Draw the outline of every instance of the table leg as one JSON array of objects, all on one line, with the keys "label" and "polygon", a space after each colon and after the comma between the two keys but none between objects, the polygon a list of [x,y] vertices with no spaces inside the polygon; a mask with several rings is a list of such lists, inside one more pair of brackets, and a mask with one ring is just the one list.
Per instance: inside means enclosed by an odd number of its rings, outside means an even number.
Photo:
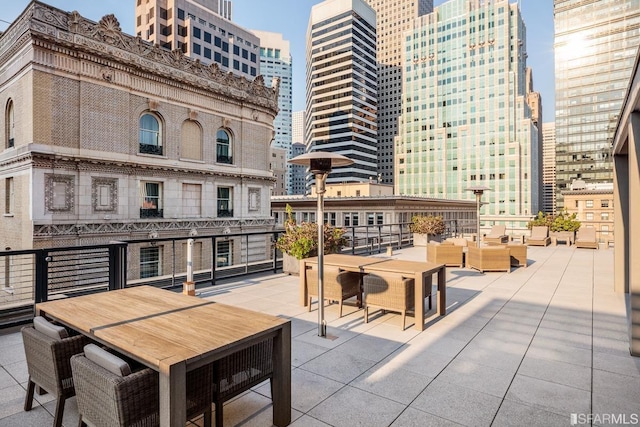
[{"label": "table leg", "polygon": [[300,289],[299,293],[301,306],[302,305],[306,307],[309,303],[309,300],[307,291],[306,278],[306,263],[303,259],[300,262],[300,273],[299,279]]},{"label": "table leg", "polygon": [[289,425],[291,421],[291,323],[287,321],[282,327],[274,339],[273,348],[273,376],[272,383],[273,419],[274,426],[283,427]]},{"label": "table leg", "polygon": [[414,303],[415,315],[415,328],[420,331],[424,331],[424,293],[426,282],[427,276],[422,272],[415,272],[414,283],[415,291],[414,289],[415,299]]},{"label": "table leg", "polygon": [[183,362],[172,364],[161,362],[159,376],[160,427],[184,426],[186,423],[186,364],[183,360]]},{"label": "table leg", "polygon": [[438,314],[442,316],[446,315],[446,269],[443,265],[438,272],[438,299],[437,306]]}]

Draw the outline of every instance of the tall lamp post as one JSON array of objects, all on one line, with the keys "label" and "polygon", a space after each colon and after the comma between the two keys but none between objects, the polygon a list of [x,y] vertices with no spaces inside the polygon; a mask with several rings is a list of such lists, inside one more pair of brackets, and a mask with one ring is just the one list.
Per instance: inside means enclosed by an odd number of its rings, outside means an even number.
[{"label": "tall lamp post", "polygon": [[317,216],[316,220],[318,228],[318,336],[322,337],[326,337],[326,323],[324,319],[324,291],[323,293],[324,261],[324,198],[326,178],[331,171],[333,167],[348,166],[354,161],[340,154],[318,151],[297,156],[287,162],[297,165],[302,165],[308,167],[310,172],[315,175],[317,199]]},{"label": "tall lamp post", "polygon": [[476,197],[477,211],[477,236],[476,240],[477,244],[477,247],[480,247],[480,215],[481,199],[484,192],[490,190],[490,188],[481,186],[475,187],[470,187],[465,190],[468,191],[472,191]]}]

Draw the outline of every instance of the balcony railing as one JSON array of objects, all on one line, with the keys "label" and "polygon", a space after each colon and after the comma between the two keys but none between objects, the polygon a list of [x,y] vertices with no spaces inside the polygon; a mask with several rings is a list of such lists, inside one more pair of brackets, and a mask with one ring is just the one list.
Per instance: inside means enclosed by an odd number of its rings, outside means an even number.
[{"label": "balcony railing", "polygon": [[230,164],[234,163],[233,162],[233,157],[231,156],[227,156],[218,154],[217,157],[217,163]]},{"label": "balcony railing", "polygon": [[140,211],[140,218],[163,218],[163,210],[161,209],[147,209],[141,208]]},{"label": "balcony railing", "polygon": [[143,154],[162,155],[163,155],[163,148],[161,145],[145,144],[140,143],[139,146],[139,152]]},{"label": "balcony railing", "polygon": [[218,209],[217,214],[218,217],[233,217],[233,210],[222,209]]}]

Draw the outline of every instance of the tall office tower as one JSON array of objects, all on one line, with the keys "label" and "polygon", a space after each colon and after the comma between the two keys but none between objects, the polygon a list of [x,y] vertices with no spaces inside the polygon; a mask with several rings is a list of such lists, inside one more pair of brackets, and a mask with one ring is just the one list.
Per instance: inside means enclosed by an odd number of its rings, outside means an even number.
[{"label": "tall office tower", "polygon": [[[293,158],[299,155],[304,154],[305,150],[304,137],[304,122],[305,110],[293,112],[292,117],[292,143],[289,158]],[[305,167],[298,165],[290,165],[291,174],[288,176],[287,189],[288,194],[291,195],[305,194]]]},{"label": "tall office tower", "polygon": [[471,199],[475,196],[465,189],[474,186],[490,187],[483,197],[483,215],[527,217],[538,210],[539,190],[537,128],[533,125],[526,90],[526,30],[518,5],[504,0],[489,2],[478,0],[452,0],[435,8],[434,12],[416,19],[412,30],[406,33],[403,96],[399,135],[396,139],[395,178],[396,194],[415,195],[456,199]]},{"label": "tall office tower", "polygon": [[377,31],[378,89],[378,154],[377,167],[383,183],[393,184],[394,174],[394,138],[398,133],[398,120],[402,112],[402,82],[404,54],[402,49],[404,37],[404,32],[412,28],[412,23],[415,18],[433,12],[433,0],[365,0],[376,11]]},{"label": "tall office tower", "polygon": [[[301,165],[292,165],[292,173],[291,178],[292,182],[291,187],[291,191],[290,195],[302,195],[306,194],[306,167]],[[306,146],[302,143],[294,142],[292,145],[292,158],[305,153]]]},{"label": "tall office tower", "polygon": [[546,213],[556,213],[556,199],[555,195],[556,179],[556,141],[555,122],[549,122],[542,125],[543,143],[543,177],[542,179],[543,187],[542,191],[543,195],[543,204],[541,209]]},{"label": "tall office tower", "polygon": [[277,194],[288,194],[288,184],[291,173],[291,165],[286,162],[290,157],[292,138],[292,59],[290,51],[290,42],[283,39],[283,34],[256,30],[251,30],[260,40],[260,69],[266,84],[270,88],[275,78],[279,80],[279,96],[278,103],[279,111],[274,123],[275,133],[272,146],[285,150],[285,175],[284,181],[285,187],[284,191]]},{"label": "tall office tower", "polygon": [[260,74],[259,55],[260,40],[256,35],[230,21],[231,15],[231,0],[136,0],[136,24],[135,28],[136,34],[143,39],[171,50],[179,49],[191,58],[198,59],[205,64],[216,63],[223,72],[232,72],[237,75],[243,76],[251,80]]},{"label": "tall office tower", "polygon": [[328,177],[327,182],[354,182],[367,181],[372,177],[377,177],[377,102],[376,21],[375,11],[362,0],[327,0],[312,7],[307,34],[307,49],[305,140],[307,151],[327,151],[341,154],[351,158],[355,162],[350,166],[335,169]]},{"label": "tall office tower", "polygon": [[610,153],[613,133],[630,78],[640,40],[640,2],[636,0],[602,0],[598,1],[568,0],[554,0],[555,51],[555,72],[557,180],[556,186],[557,204],[558,209],[564,207],[561,192],[568,189],[573,179],[582,179],[589,183],[613,182],[613,168]]},{"label": "tall office tower", "polygon": [[540,187],[537,190],[538,199],[536,205],[541,208],[543,205],[543,185],[542,181],[543,171],[543,139],[542,120],[543,116],[542,109],[542,99],[540,93],[533,90],[533,70],[528,66],[525,71],[525,90],[527,103],[530,109],[531,115],[531,121],[536,130],[536,137],[532,137],[532,143],[538,145],[535,151],[539,157],[532,162],[532,167],[537,166],[538,169],[536,175],[541,178],[538,182]]}]

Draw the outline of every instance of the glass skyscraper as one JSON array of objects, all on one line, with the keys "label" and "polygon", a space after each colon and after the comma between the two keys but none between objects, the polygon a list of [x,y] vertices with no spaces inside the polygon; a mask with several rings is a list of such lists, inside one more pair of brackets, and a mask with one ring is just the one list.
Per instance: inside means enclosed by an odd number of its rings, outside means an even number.
[{"label": "glass skyscraper", "polygon": [[307,52],[305,138],[308,151],[323,151],[339,153],[352,159],[354,163],[349,166],[335,169],[328,177],[327,183],[346,182],[361,182],[377,177],[377,74],[376,51],[376,20],[375,11],[361,0],[326,0],[312,7],[307,34]]},{"label": "glass skyscraper", "polygon": [[518,5],[506,1],[452,0],[435,8],[433,13],[421,17],[414,21],[414,28],[405,34],[405,50],[402,108],[399,135],[396,139],[395,194],[416,195],[452,199],[473,199],[474,195],[465,189],[474,186],[484,186],[492,189],[483,195],[483,215],[527,217],[537,213],[540,187],[538,130],[531,120],[531,110],[527,102],[526,31]]},{"label": "glass skyscraper", "polygon": [[554,0],[556,105],[555,112],[557,169],[556,173],[558,208],[564,207],[561,192],[568,189],[574,179],[581,179],[588,183],[613,182],[613,168],[611,154],[611,139],[628,85],[640,39],[640,0],[603,0],[595,1],[573,0]]}]

